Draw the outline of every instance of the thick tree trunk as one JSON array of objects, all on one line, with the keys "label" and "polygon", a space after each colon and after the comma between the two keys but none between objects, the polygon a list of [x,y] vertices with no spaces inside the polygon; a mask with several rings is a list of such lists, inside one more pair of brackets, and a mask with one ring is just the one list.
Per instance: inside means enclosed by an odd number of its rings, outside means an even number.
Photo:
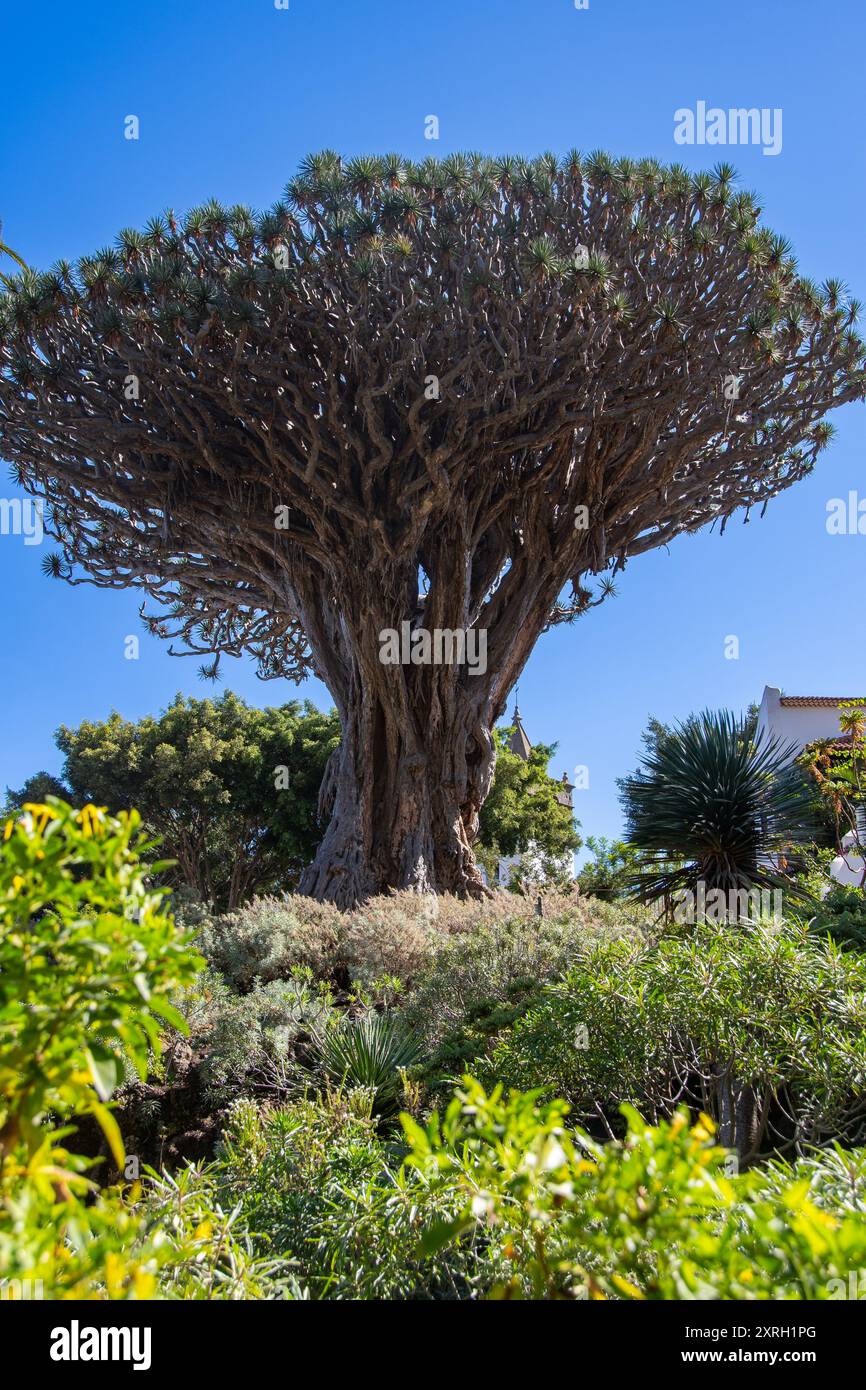
[{"label": "thick tree trunk", "polygon": [[[376,546],[329,557],[332,569],[325,589],[302,567],[294,574],[290,598],[314,654],[317,671],[332,693],[341,719],[342,741],[326,772],[319,800],[319,820],[328,824],[315,859],[302,876],[298,891],[348,908],[394,888],[481,898],[488,893],[473,854],[479,812],[492,784],[495,761],[493,727],[551,611],[560,584],[552,573],[529,583],[527,554],[542,551],[550,539],[525,525],[524,543],[504,579],[477,537],[465,509],[456,502],[446,521],[427,537],[419,554],[383,554]],[[443,637],[427,656],[410,652],[409,632]],[[386,655],[387,633],[400,634],[399,653]],[[443,639],[446,633],[464,635],[455,652]]]},{"label": "thick tree trunk", "polygon": [[422,671],[429,690],[425,721],[393,699],[394,668],[380,668],[363,687],[355,680],[343,722],[343,738],[326,771],[320,796],[320,819],[330,818],[317,855],[302,877],[298,891],[349,908],[378,893],[400,888],[481,897],[487,893],[471,849],[478,829],[478,812],[492,781],[495,753],[489,724],[477,706],[485,704],[461,688],[459,674],[450,669]]}]

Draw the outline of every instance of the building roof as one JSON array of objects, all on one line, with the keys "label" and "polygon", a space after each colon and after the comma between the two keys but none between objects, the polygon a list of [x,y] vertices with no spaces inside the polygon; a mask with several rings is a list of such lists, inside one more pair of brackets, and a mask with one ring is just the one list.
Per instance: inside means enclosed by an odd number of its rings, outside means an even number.
[{"label": "building roof", "polygon": [[835,708],[854,699],[863,697],[844,696],[840,697],[818,696],[781,696],[779,702],[783,707],[802,708]]}]

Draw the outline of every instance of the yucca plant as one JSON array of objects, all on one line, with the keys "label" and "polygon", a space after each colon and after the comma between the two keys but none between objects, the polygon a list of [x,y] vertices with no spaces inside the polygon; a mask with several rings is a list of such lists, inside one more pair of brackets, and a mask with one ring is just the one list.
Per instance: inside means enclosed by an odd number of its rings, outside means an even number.
[{"label": "yucca plant", "polygon": [[755,736],[748,722],[726,711],[706,711],[661,734],[635,774],[621,783],[621,798],[626,820],[628,843],[638,851],[631,889],[642,901],[670,901],[676,893],[694,892],[702,881],[708,894],[718,889],[727,895],[741,891],[783,889],[792,896],[803,895],[779,867],[785,849],[809,839],[811,824],[809,794],[801,770],[791,761],[794,749],[764,735]]},{"label": "yucca plant", "polygon": [[365,1088],[374,1094],[374,1112],[381,1115],[393,1113],[397,1109],[402,1087],[401,1071],[412,1065],[420,1055],[420,1041],[402,1031],[390,1014],[368,1011],[356,1019],[345,1017],[338,1024],[321,1032],[316,1039],[321,1069],[331,1082],[353,1088]]}]

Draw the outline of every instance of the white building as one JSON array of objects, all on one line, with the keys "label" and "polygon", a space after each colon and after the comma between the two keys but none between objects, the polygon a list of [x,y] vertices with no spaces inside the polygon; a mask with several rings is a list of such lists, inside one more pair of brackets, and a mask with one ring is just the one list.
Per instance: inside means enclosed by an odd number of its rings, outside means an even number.
[{"label": "white building", "polygon": [[758,714],[757,735],[764,733],[785,743],[795,745],[793,756],[797,756],[807,745],[817,740],[840,736],[839,707],[858,696],[805,696],[783,695],[779,688],[765,686]]},{"label": "white building", "polygon": [[[860,697],[800,696],[786,696],[777,688],[765,686],[760,706],[756,730],[758,737],[763,733],[793,747],[792,760],[808,745],[817,740],[839,738],[841,743],[851,737],[842,735],[839,720],[840,706]],[[838,883],[863,887],[866,864],[852,852],[859,838],[849,831],[843,838],[843,854],[834,859],[830,867],[831,878]],[[866,817],[862,808],[857,810],[858,833],[861,844],[866,836]]]}]

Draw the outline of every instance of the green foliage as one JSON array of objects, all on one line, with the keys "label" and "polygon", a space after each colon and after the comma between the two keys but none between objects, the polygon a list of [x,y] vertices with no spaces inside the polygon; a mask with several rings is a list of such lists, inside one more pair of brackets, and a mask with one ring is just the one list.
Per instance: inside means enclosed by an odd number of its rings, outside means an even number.
[{"label": "green foliage", "polygon": [[807,774],[816,793],[824,821],[831,826],[834,843],[841,852],[844,836],[853,837],[851,853],[866,857],[866,846],[861,835],[860,818],[866,805],[866,701],[859,699],[843,703],[839,708],[839,737],[815,741],[805,749],[798,761]]},{"label": "green foliage", "polygon": [[564,980],[547,988],[542,999],[501,1038],[482,1074],[521,1088],[542,1086],[572,1102],[578,1119],[605,1132],[621,1102],[632,1102],[653,1120],[667,1116],[683,1098],[712,1116],[726,1145],[737,1148],[744,1162],[772,1149],[800,1151],[839,1135],[859,1144],[866,1138],[866,1113],[862,1099],[866,1077],[866,959],[815,939],[803,927],[705,927],[645,944],[622,941],[587,944]]},{"label": "green foliage", "polygon": [[861,888],[849,885],[836,885],[826,894],[809,923],[810,931],[820,936],[828,935],[842,947],[866,951],[866,892]]},{"label": "green foliage", "polygon": [[590,943],[623,937],[636,942],[642,939],[640,913],[590,899],[574,899],[547,907],[549,914],[541,918],[528,911],[443,940],[425,971],[421,972],[404,1006],[407,1025],[424,1037],[429,1056],[424,1078],[431,1088],[441,1088],[487,1051],[493,1038],[537,1000],[545,985],[561,977]]},{"label": "green foliage", "polygon": [[751,736],[749,719],[739,719],[725,711],[707,711],[662,734],[648,747],[637,773],[621,782],[621,797],[626,820],[628,842],[640,852],[632,887],[644,901],[665,900],[684,890],[694,893],[702,881],[707,893],[785,887],[794,896],[797,890],[790,881],[770,866],[770,857],[809,838],[809,797],[802,772],[790,760],[790,750],[778,741]]},{"label": "green foliage", "polygon": [[479,813],[479,838],[475,854],[487,870],[490,881],[494,883],[498,859],[533,851],[533,880],[545,885],[559,883],[568,876],[562,872],[562,861],[581,846],[582,841],[576,831],[572,809],[557,801],[563,786],[548,774],[547,768],[556,746],[536,744],[527,759],[520,758],[507,746],[514,728],[498,728],[493,731],[497,757],[493,786]]},{"label": "green foliage", "polygon": [[185,1004],[194,1052],[199,1059],[197,1069],[209,1102],[220,1104],[244,1092],[269,1099],[295,1093],[309,1075],[313,1036],[325,1027],[331,1016],[330,997],[321,989],[314,988],[309,973],[297,966],[290,979],[257,984],[250,992],[237,996],[218,976],[208,975]]},{"label": "green foliage", "polygon": [[581,895],[595,897],[607,901],[618,900],[627,896],[633,881],[638,852],[635,848],[622,841],[610,841],[603,837],[598,838],[591,836],[586,839],[586,846],[593,855],[593,861],[583,865],[577,877],[577,882]]},{"label": "green foliage", "polygon": [[833,1217],[809,1199],[809,1181],[790,1171],[789,1181],[768,1183],[759,1171],[728,1178],[725,1151],[713,1143],[712,1125],[704,1116],[691,1128],[684,1108],[658,1127],[649,1127],[634,1110],[625,1107],[626,1133],[622,1143],[598,1144],[583,1131],[569,1132],[563,1102],[539,1104],[538,1093],[488,1094],[468,1076],[442,1118],[435,1114],[425,1128],[405,1116],[403,1122],[411,1148],[410,1162],[438,1194],[462,1195],[461,1211],[450,1223],[429,1223],[419,1245],[425,1252],[475,1238],[480,1229],[489,1232],[494,1297],[625,1299],[826,1299],[834,1297],[834,1283],[861,1269],[866,1255],[866,1222],[858,1212]]},{"label": "green foliage", "polygon": [[419,1059],[420,1040],[407,1034],[399,1021],[389,1014],[366,1011],[357,1018],[343,1017],[338,1023],[318,1033],[317,1044],[320,1066],[326,1077],[337,1086],[366,1090],[371,1094],[374,1112],[384,1115],[396,1110],[403,1091],[403,1074]]},{"label": "green foliage", "polygon": [[255,899],[232,913],[204,919],[199,929],[198,944],[212,968],[222,976],[232,988],[243,992],[251,988],[255,980],[262,982],[288,978],[295,967],[310,967],[319,978],[326,978],[333,972],[338,956],[338,944],[341,938],[341,916],[335,908],[302,897],[282,898],[264,896]]},{"label": "green foliage", "polygon": [[137,807],[147,827],[161,837],[165,854],[177,862],[171,881],[184,883],[219,909],[232,909],[257,892],[290,888],[312,856],[321,834],[316,822],[316,799],[327,759],[340,742],[337,714],[322,715],[307,701],[259,711],[228,692],[217,700],[176,699],[163,714],[131,722],[114,713],[104,722],[85,721],[76,729],[62,727],[56,736],[65,758],[64,774],[75,799],[95,801],[116,810]]},{"label": "green foliage", "polygon": [[60,779],[43,770],[27,779],[22,788],[18,790],[7,788],[6,806],[2,809],[4,815],[12,814],[27,802],[43,804],[50,795],[71,803],[75,802],[76,798]]},{"label": "green foliage", "polygon": [[108,1102],[128,1060],[143,1076],[150,1055],[159,1049],[162,1023],[184,1026],[169,997],[192,981],[202,962],[161,910],[162,893],[149,888],[138,854],[150,848],[135,812],[114,818],[90,805],[79,811],[53,798],[46,804],[28,804],[18,817],[8,819],[0,852],[0,1278],[28,1281],[48,1298],[139,1298],[153,1296],[158,1269],[168,1261],[183,1263],[190,1255],[182,1240],[158,1234],[119,1188],[100,1192],[86,1175],[88,1161],[68,1151],[65,1142],[74,1127],[51,1125],[91,1114],[101,1125],[120,1171],[124,1165],[123,1142]]},{"label": "green foliage", "polygon": [[140,835],[137,812],[113,818],[89,805],[79,812],[54,798],[45,805],[28,805],[20,817],[7,820],[0,864],[0,1023],[4,1045],[0,1054],[0,1130],[5,1146],[20,1139],[31,1153],[44,1142],[43,1120],[49,1110],[63,1115],[93,1112],[104,1126],[117,1156],[121,1157],[115,1123],[104,1104],[121,1078],[121,1050],[144,1076],[150,1050],[158,1050],[161,1024],[183,1025],[168,996],[192,980],[201,962],[159,908],[163,893],[151,889],[137,856],[153,846]]},{"label": "green foliage", "polygon": [[150,1172],[139,1209],[148,1229],[161,1233],[170,1253],[160,1264],[154,1297],[176,1300],[294,1300],[307,1296],[288,1261],[260,1253],[255,1239],[238,1203],[226,1204],[226,1188],[216,1164],[200,1171],[188,1166],[176,1174]]},{"label": "green foliage", "polygon": [[302,1097],[279,1109],[262,1110],[243,1100],[233,1106],[226,1121],[218,1177],[225,1205],[240,1206],[245,1228],[258,1232],[254,1247],[260,1258],[283,1259],[314,1299],[447,1299],[472,1297],[481,1288],[485,1237],[464,1241],[460,1248],[424,1254],[417,1241],[424,1222],[449,1222],[460,1208],[450,1192],[436,1193],[417,1171],[402,1168],[405,1148],[382,1134],[371,1114],[370,1091],[338,1090],[313,1101]]},{"label": "green foliage", "polygon": [[296,966],[309,967],[317,978],[364,990],[387,975],[410,988],[453,938],[472,940],[509,923],[522,922],[525,940],[521,948],[532,952],[534,940],[545,940],[552,924],[574,922],[576,931],[593,922],[603,926],[632,919],[636,923],[643,914],[637,909],[607,913],[600,903],[583,903],[572,894],[543,895],[543,920],[536,915],[536,897],[530,899],[500,892],[480,902],[459,899],[451,895],[424,895],[407,891],[371,898],[360,907],[346,912],[300,895],[257,898],[233,913],[214,917],[194,911],[200,948],[211,966],[235,989],[244,993],[256,980],[287,979]]},{"label": "green foliage", "polygon": [[401,1118],[409,1150],[383,1135],[371,1117],[369,1091],[339,1091],[268,1110],[240,1100],[229,1111],[218,1165],[183,1177],[188,1195],[204,1187],[206,1203],[236,1212],[236,1239],[252,1230],[251,1257],[266,1263],[277,1285],[292,1271],[294,1293],[324,1299],[582,1298],[603,1299],[797,1299],[838,1297],[834,1285],[862,1265],[866,1248],[862,1159],[839,1148],[791,1166],[782,1163],[736,1176],[706,1117],[691,1127],[683,1109],[655,1128],[627,1109],[623,1142],[601,1144],[567,1124],[567,1107],[561,1100],[543,1104],[536,1093],[487,1093],[468,1076],[446,1108],[423,1126],[405,1114]]}]

